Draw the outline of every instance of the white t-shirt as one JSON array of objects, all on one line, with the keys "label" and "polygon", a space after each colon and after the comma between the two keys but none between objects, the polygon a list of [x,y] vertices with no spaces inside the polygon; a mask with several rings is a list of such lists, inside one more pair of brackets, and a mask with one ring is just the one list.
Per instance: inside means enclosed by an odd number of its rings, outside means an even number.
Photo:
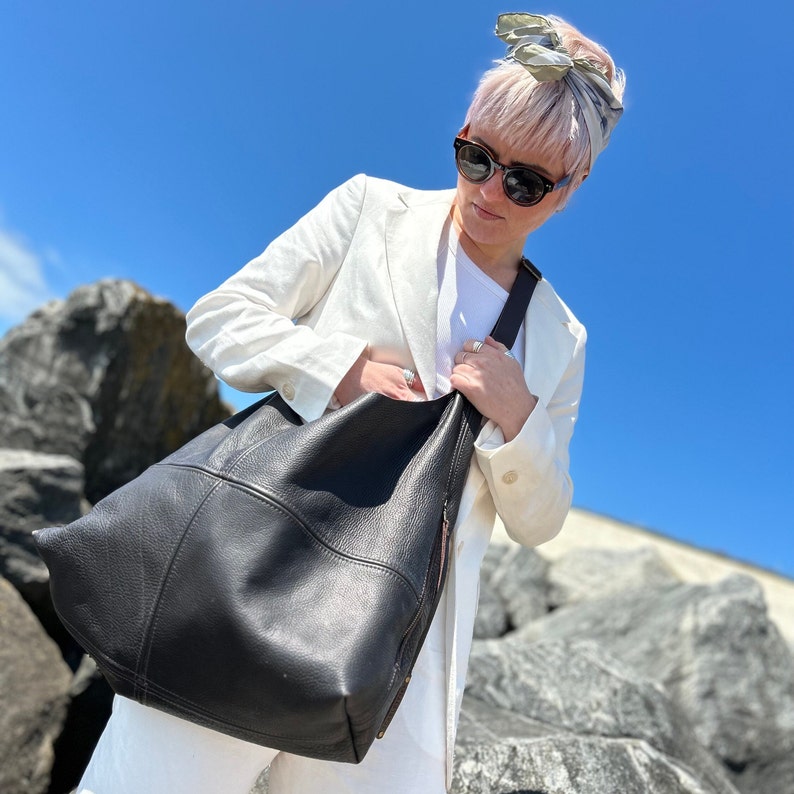
[{"label": "white t-shirt", "polygon": [[[449,379],[454,363],[454,355],[461,351],[467,339],[483,340],[492,330],[503,308],[509,293],[487,275],[469,258],[460,245],[457,235],[452,224],[448,222],[443,233],[448,245],[441,245],[437,262],[439,293],[437,317],[436,378],[435,398],[447,393],[450,389]],[[523,362],[524,344],[523,323],[512,349],[518,361]]]}]

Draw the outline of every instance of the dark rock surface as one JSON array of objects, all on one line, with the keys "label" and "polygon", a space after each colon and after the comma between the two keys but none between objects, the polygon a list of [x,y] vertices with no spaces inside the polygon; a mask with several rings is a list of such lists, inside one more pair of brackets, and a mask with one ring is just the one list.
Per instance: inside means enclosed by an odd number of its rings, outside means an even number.
[{"label": "dark rock surface", "polygon": [[535,550],[516,545],[504,548],[492,568],[485,567],[481,579],[493,588],[501,599],[505,606],[509,627],[516,628],[523,626],[546,614],[548,610],[548,589],[547,576],[550,563]]},{"label": "dark rock surface", "polygon": [[53,743],[61,731],[65,717],[71,673],[54,642],[50,639],[16,590],[5,580],[0,577],[0,790],[5,794],[39,794],[47,791],[53,762]]},{"label": "dark rock surface", "polygon": [[83,467],[79,462],[68,456],[13,449],[0,449],[0,575],[6,578],[18,590],[50,632],[56,627],[49,600],[48,573],[33,544],[32,532],[42,527],[66,523],[81,516],[83,504]]},{"label": "dark rock surface", "polygon": [[50,793],[55,794],[69,791],[79,780],[89,760],[111,711],[113,693],[91,658],[84,655],[70,683],[68,708],[62,730],[54,745],[54,764],[51,772]]},{"label": "dark rock surface", "polygon": [[184,315],[169,302],[154,297],[130,281],[106,280],[75,290],[67,300],[48,303],[0,340],[0,412],[8,419],[0,425],[0,446],[70,455],[85,467],[86,496],[92,503],[129,480],[206,428],[229,415],[218,398],[215,378],[191,353],[184,340]]}]

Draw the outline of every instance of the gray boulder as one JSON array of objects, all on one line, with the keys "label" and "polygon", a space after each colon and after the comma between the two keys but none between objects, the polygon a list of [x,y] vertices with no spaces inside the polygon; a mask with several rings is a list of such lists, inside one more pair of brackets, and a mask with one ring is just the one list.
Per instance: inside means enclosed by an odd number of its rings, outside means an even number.
[{"label": "gray boulder", "polygon": [[497,744],[506,740],[537,738],[562,735],[570,735],[570,731],[559,725],[544,722],[508,708],[498,706],[493,703],[474,696],[468,690],[464,693],[457,732],[455,761],[458,763],[467,756],[469,748],[485,744]]},{"label": "gray boulder", "polygon": [[0,578],[0,790],[5,794],[38,794],[47,791],[53,759],[53,741],[62,729],[72,676],[57,647],[49,638],[15,589],[6,581]]},{"label": "gray boulder", "polygon": [[594,642],[585,640],[540,641],[530,644],[512,635],[503,639],[475,643],[471,657],[466,692],[474,698],[504,710],[509,710],[542,725],[581,736],[640,740],[666,757],[696,772],[695,776],[709,790],[730,789],[730,783],[721,767],[698,742],[686,718],[658,685],[637,675]]},{"label": "gray boulder", "polygon": [[674,585],[645,592],[634,590],[557,610],[519,631],[521,640],[589,638],[598,642],[636,672],[660,684],[689,719],[700,742],[732,768],[740,768],[749,763],[761,763],[794,751],[794,660],[775,626],[769,621],[762,593],[756,581],[744,575],[732,575],[715,585]]},{"label": "gray boulder", "polygon": [[547,591],[547,572],[549,568],[549,562],[534,550],[522,546],[514,545],[505,547],[490,558],[486,557],[486,564],[481,573],[481,588],[483,583],[495,593],[504,605],[509,626],[513,628],[525,625],[548,612]]},{"label": "gray boulder", "polygon": [[48,572],[33,546],[32,531],[43,527],[66,523],[74,520],[82,514],[83,467],[77,460],[67,456],[12,449],[0,449],[0,574],[12,583],[36,611],[48,600]]},{"label": "gray boulder", "polygon": [[666,564],[656,549],[647,546],[633,549],[617,549],[587,548],[573,549],[552,563],[548,573],[548,595],[550,606],[556,608],[569,604],[613,594],[623,590],[652,588],[677,583],[678,579]]},{"label": "gray boulder", "polygon": [[566,735],[561,736],[499,741],[468,747],[466,756],[455,765],[451,791],[455,794],[591,794],[595,792],[629,794],[732,794],[733,788],[716,789],[700,782],[693,773],[644,742],[637,740]]},{"label": "gray boulder", "polygon": [[91,658],[84,654],[71,682],[69,690],[69,703],[62,731],[54,744],[55,758],[51,772],[49,794],[58,794],[69,791],[81,778],[112,710],[113,692]]},{"label": "gray boulder", "polygon": [[491,583],[491,576],[510,549],[505,545],[491,544],[487,549],[480,569],[478,606],[474,626],[474,638],[479,639],[498,638],[509,630],[509,621],[505,602]]},{"label": "gray boulder", "polygon": [[485,579],[481,579],[479,592],[477,612],[475,618],[473,634],[475,639],[499,638],[509,630],[509,621],[506,606],[496,589]]},{"label": "gray boulder", "polygon": [[794,791],[794,754],[788,754],[762,763],[752,763],[735,774],[734,779],[736,788],[743,794],[789,794]]},{"label": "gray boulder", "polygon": [[123,484],[203,430],[229,415],[218,397],[216,380],[184,343],[184,314],[169,302],[154,297],[130,281],[106,280],[75,290],[66,301],[54,301],[44,306],[0,340],[0,411],[6,418],[0,429],[0,446],[70,455],[85,467],[86,495],[92,503]]},{"label": "gray boulder", "polygon": [[267,794],[269,790],[269,769],[266,769],[261,773],[249,794]]}]

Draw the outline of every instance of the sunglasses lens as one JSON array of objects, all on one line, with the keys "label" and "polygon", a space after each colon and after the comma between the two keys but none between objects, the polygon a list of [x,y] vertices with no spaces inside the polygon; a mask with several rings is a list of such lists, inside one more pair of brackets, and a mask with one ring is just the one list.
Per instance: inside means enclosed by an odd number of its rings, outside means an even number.
[{"label": "sunglasses lens", "polygon": [[467,144],[460,147],[457,153],[457,165],[462,175],[471,182],[478,183],[486,181],[492,175],[492,169],[491,162],[486,152],[477,146]]},{"label": "sunglasses lens", "polygon": [[543,197],[545,193],[545,186],[540,176],[528,169],[520,168],[514,168],[507,172],[505,180],[505,189],[509,197],[516,203],[528,206],[538,203]]}]

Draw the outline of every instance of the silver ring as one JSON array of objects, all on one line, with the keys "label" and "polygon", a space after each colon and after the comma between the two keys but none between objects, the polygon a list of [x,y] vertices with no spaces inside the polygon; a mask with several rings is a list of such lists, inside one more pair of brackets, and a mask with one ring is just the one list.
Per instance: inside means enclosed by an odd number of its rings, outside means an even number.
[{"label": "silver ring", "polygon": [[416,377],[416,373],[411,369],[405,368],[403,371],[403,376],[408,387],[412,388]]},{"label": "silver ring", "polygon": [[472,352],[474,353],[478,353],[483,346],[483,342],[478,340],[474,340],[472,348],[473,346]]},{"label": "silver ring", "polygon": [[504,354],[505,355],[514,360],[516,360],[516,358],[512,351],[512,350],[506,350]]}]

